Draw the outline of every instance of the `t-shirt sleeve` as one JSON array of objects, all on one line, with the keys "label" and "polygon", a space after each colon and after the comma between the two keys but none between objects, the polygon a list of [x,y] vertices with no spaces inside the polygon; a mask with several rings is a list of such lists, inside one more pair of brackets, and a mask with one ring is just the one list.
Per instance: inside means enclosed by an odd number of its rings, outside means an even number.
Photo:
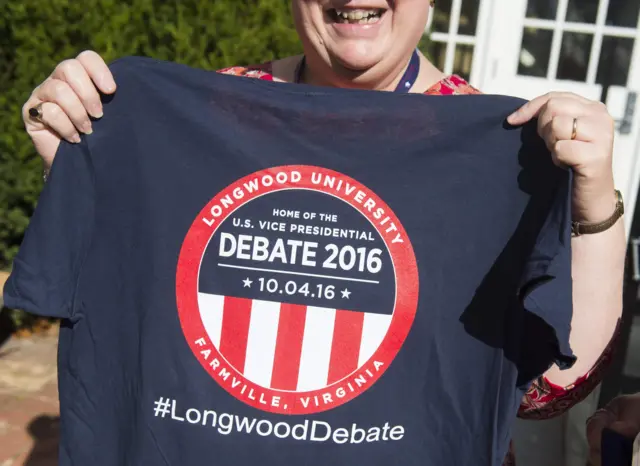
[{"label": "t-shirt sleeve", "polygon": [[74,314],[74,297],[82,264],[87,250],[94,221],[94,194],[93,171],[87,142],[83,140],[80,144],[61,143],[48,178],[38,200],[36,208],[28,226],[4,289],[4,300],[7,307],[26,311],[38,315],[69,319]]},{"label": "t-shirt sleeve", "polygon": [[570,345],[571,320],[573,313],[571,231],[571,198],[572,172],[554,166],[539,173],[538,182],[545,184],[532,198],[532,210],[537,210],[535,225],[536,235],[521,278],[520,295],[524,313],[523,326],[523,368],[526,376],[537,377],[548,369],[555,363],[562,369],[570,368],[576,360]]}]

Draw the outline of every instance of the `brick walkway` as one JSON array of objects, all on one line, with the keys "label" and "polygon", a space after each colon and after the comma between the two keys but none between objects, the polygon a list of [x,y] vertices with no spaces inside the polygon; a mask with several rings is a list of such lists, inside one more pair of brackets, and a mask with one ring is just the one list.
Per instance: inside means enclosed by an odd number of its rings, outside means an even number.
[{"label": "brick walkway", "polygon": [[[56,364],[57,336],[52,331],[51,334],[21,339],[11,338],[3,344],[0,341],[0,466],[55,466],[57,462],[58,416],[59,410],[56,377]],[[3,284],[3,276],[0,276],[0,291]]]}]

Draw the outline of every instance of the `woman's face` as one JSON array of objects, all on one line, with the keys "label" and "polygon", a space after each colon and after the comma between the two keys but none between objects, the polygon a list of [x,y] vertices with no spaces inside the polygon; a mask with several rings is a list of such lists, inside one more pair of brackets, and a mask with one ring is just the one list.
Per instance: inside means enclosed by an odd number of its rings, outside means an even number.
[{"label": "woman's face", "polygon": [[423,34],[430,8],[429,0],[292,0],[296,27],[305,47],[306,55],[314,61],[320,60],[338,72],[364,72],[375,67],[382,71],[392,72],[397,69],[400,63],[404,66]]}]

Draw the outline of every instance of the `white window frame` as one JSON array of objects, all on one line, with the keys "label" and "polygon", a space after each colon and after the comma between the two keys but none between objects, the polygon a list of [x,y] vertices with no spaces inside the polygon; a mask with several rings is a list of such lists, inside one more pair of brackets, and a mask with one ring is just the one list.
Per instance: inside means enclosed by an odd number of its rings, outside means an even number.
[{"label": "white window frame", "polygon": [[[470,35],[458,34],[460,18],[462,6],[462,0],[452,0],[451,13],[450,11],[448,32],[430,32],[434,14],[431,13],[426,31],[431,41],[446,44],[445,57],[445,62],[442,70],[447,76],[452,74],[455,61],[455,53],[457,45],[469,45],[474,46],[474,53],[472,67],[472,73],[475,62],[475,48],[477,41],[478,30],[480,27],[480,11],[478,15],[478,23],[476,26],[476,35]],[[485,0],[479,0],[481,5]]]}]

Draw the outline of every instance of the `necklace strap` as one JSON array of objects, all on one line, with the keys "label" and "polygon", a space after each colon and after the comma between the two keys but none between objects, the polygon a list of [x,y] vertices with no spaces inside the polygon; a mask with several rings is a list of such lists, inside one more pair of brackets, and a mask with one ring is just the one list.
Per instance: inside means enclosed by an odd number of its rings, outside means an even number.
[{"label": "necklace strap", "polygon": [[[420,69],[420,57],[416,48],[412,55],[409,63],[403,75],[394,92],[399,93],[408,93],[415,83],[419,75]],[[294,82],[298,84],[302,82],[302,77],[306,64],[306,58],[303,54],[303,56],[296,68],[294,76]]]},{"label": "necklace strap", "polygon": [[403,75],[394,92],[408,93],[411,89],[415,83],[419,75],[420,69],[420,57],[418,52],[416,48],[413,53],[410,61],[408,66]]}]

